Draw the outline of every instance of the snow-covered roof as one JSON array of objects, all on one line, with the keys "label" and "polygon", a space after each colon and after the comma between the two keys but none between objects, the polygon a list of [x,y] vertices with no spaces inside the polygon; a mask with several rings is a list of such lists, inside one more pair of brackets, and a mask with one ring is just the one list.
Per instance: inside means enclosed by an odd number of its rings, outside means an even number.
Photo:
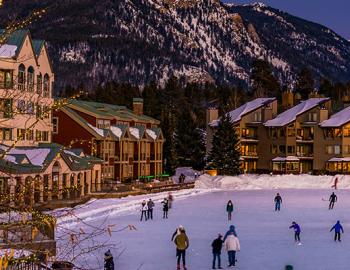
[{"label": "snow-covered roof", "polygon": [[280,162],[291,161],[299,161],[299,158],[295,156],[289,156],[285,157],[277,157],[271,160],[274,161]]},{"label": "snow-covered roof", "polygon": [[155,133],[156,132],[150,129],[146,129],[146,133],[154,140],[158,139],[157,138],[157,134]]},{"label": "snow-covered roof", "polygon": [[[275,100],[277,98],[258,98],[246,103],[238,108],[228,113],[233,123],[240,121],[243,116],[258,109],[263,106]],[[220,120],[219,119],[212,121],[209,126],[216,126],[218,125]]]},{"label": "snow-covered roof", "polygon": [[116,126],[110,126],[110,129],[114,135],[120,139],[121,138],[123,133],[121,129],[122,128],[120,128]]},{"label": "snow-covered roof", "polygon": [[320,125],[322,127],[339,127],[344,125],[350,122],[350,106],[333,115],[327,120],[323,121]]},{"label": "snow-covered roof", "polygon": [[3,44],[5,45],[0,46],[0,58],[11,58],[15,56],[16,54],[17,46],[13,45]]},{"label": "snow-covered roof", "polygon": [[280,114],[275,118],[266,122],[264,125],[268,127],[281,127],[291,123],[292,122],[296,120],[296,117],[321,104],[329,100],[329,98],[310,98],[310,99],[303,101],[297,105],[286,111]]},{"label": "snow-covered roof", "polygon": [[332,158],[327,161],[329,162],[350,162],[350,157],[340,158],[335,158],[337,157],[333,158]]},{"label": "snow-covered roof", "polygon": [[[48,148],[25,149],[21,148],[12,148],[6,153],[7,155],[5,156],[18,155],[24,155],[27,157],[31,164],[33,164],[35,166],[43,166],[43,164],[51,150]],[[7,160],[11,161],[10,159]]]}]

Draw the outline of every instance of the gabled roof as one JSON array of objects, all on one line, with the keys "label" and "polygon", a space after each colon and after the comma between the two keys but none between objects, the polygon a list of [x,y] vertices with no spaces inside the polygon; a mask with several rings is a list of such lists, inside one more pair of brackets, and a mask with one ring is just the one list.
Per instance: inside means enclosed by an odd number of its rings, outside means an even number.
[{"label": "gabled roof", "polygon": [[96,157],[82,156],[77,155],[75,151],[71,149],[66,149],[61,145],[53,143],[42,143],[37,146],[29,147],[14,147],[9,150],[8,146],[0,145],[0,152],[2,153],[7,152],[3,159],[0,159],[0,171],[19,174],[39,173],[46,170],[46,169],[54,160],[57,156],[59,154],[70,168],[73,171],[91,169],[94,164],[104,162]]},{"label": "gabled roof", "polygon": [[41,50],[45,44],[45,41],[43,40],[33,40],[33,48],[35,53],[37,57],[40,55]]},{"label": "gabled roof", "polygon": [[350,122],[350,106],[344,109],[333,115],[327,120],[323,121],[320,125],[320,126],[325,128],[328,127],[340,127]]},{"label": "gabled roof", "polygon": [[[240,121],[243,116],[256,110],[276,100],[276,98],[258,98],[246,103],[238,108],[228,113],[230,116],[232,123],[236,123],[236,122]],[[218,119],[213,121],[208,125],[214,126],[217,126],[220,120]]]},{"label": "gabled roof", "polygon": [[298,116],[330,100],[329,98],[310,98],[310,99],[303,101],[297,105],[284,112],[280,114],[275,118],[266,122],[264,125],[268,127],[282,127],[295,121],[297,117]]},{"label": "gabled roof", "polygon": [[153,118],[145,115],[140,115],[136,114],[125,106],[122,106],[104,103],[95,102],[78,100],[71,100],[67,106],[75,110],[81,111],[90,115],[92,115],[98,118],[113,119],[117,118],[126,121],[132,121],[130,120],[157,123],[158,125],[159,121]]}]

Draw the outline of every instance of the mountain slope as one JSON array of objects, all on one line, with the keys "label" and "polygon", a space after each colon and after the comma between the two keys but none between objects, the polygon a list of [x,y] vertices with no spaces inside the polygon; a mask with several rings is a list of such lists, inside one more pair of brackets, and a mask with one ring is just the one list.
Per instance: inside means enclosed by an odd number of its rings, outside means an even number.
[{"label": "mountain slope", "polygon": [[58,86],[83,84],[88,87],[113,80],[141,85],[153,81],[163,83],[173,75],[191,80],[210,81],[233,84],[242,81],[249,84],[250,64],[256,58],[266,58],[274,67],[276,74],[283,83],[290,83],[298,70],[305,65],[311,68],[317,76],[326,76],[336,80],[344,80],[350,77],[350,43],[325,27],[300,19],[274,9],[258,4],[247,6],[226,5],[214,0],[99,0],[61,0],[58,5],[54,0],[38,0],[32,1],[15,0],[6,2],[4,9],[0,10],[1,23],[4,25],[8,20],[26,15],[24,11],[46,6],[50,7],[45,17],[32,25],[34,38],[45,38],[49,43],[50,54],[54,64]]}]

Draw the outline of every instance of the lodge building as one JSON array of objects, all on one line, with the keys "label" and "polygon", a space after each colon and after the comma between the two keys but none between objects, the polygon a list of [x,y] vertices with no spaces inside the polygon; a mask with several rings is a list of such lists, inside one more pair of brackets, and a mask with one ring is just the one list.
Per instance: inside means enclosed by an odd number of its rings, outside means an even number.
[{"label": "lodge building", "polygon": [[[54,113],[53,122],[53,135],[54,141],[67,146],[79,147],[89,154],[103,159],[102,170],[102,177],[105,182],[116,181],[120,182],[148,177],[152,177],[157,178],[162,176],[163,170],[163,146],[164,140],[162,132],[159,126],[159,121],[143,114],[143,100],[140,98],[133,98],[133,111],[123,106],[78,100],[73,100],[63,108]],[[71,129],[75,132],[66,132]]]},{"label": "lodge building", "polygon": [[[277,99],[255,99],[228,113],[235,126],[240,139],[241,159],[242,172],[251,173],[267,172],[284,173],[350,173],[350,108],[348,107],[332,115],[331,102],[329,98],[321,97],[313,92],[308,100],[302,101],[297,97],[293,97],[293,93],[289,91],[283,95],[283,113],[277,114]],[[207,153],[211,148],[211,141],[220,120],[216,109],[210,108],[207,112]]]},{"label": "lodge building", "polygon": [[[0,198],[2,202],[8,202],[12,205],[39,205],[65,199],[80,198],[88,195],[91,191],[99,189],[101,184],[101,160],[93,157],[88,156],[78,149],[69,149],[58,144],[52,143],[52,109],[55,103],[52,94],[52,88],[54,81],[54,74],[44,40],[32,40],[29,30],[17,30],[11,34],[0,48]],[[1,29],[0,34],[5,33]]]}]

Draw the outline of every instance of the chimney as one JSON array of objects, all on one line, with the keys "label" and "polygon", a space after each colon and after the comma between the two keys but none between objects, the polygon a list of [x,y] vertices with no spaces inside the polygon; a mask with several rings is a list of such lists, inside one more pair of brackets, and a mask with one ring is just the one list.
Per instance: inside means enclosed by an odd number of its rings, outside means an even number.
[{"label": "chimney", "polygon": [[284,109],[288,109],[294,106],[294,93],[289,89],[288,89],[282,93],[282,108]]},{"label": "chimney", "polygon": [[206,114],[206,121],[207,125],[213,121],[213,120],[217,120],[218,118],[218,109],[211,107],[207,109]]},{"label": "chimney", "polygon": [[138,115],[143,115],[143,99],[141,98],[133,98],[133,112]]}]

